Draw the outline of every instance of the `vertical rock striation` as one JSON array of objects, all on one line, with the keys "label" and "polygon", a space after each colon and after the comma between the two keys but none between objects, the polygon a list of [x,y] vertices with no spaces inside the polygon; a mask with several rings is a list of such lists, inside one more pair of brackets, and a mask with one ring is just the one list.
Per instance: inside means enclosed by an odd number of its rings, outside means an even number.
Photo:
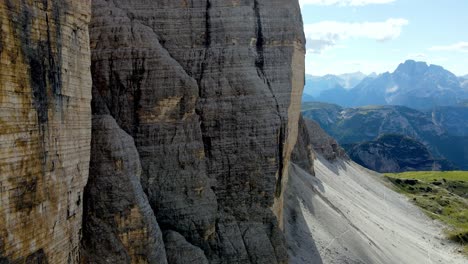
[{"label": "vertical rock striation", "polygon": [[140,181],[141,166],[137,151],[132,138],[122,130],[118,126],[114,119],[108,115],[94,115],[93,120],[90,171],[89,180],[84,193],[84,206],[85,216],[83,220],[83,241],[84,249],[83,263],[166,263],[166,259],[162,235],[155,217],[143,192]]},{"label": "vertical rock striation", "polygon": [[21,1],[3,0],[0,4],[0,263],[77,263],[79,258],[79,247],[82,211],[83,190],[88,177],[91,130],[91,90],[90,57],[88,26],[91,5],[89,0],[77,1],[65,0]]},{"label": "vertical rock striation", "polygon": [[[304,80],[304,39],[298,1],[275,0],[235,1],[207,0],[178,1],[116,0],[94,0],[91,26],[92,72],[96,97],[95,112],[107,110],[118,125],[134,139],[141,163],[141,184],[162,230],[169,263],[187,263],[195,261],[214,263],[287,263],[287,251],[281,230],[284,187],[288,177],[288,163],[297,137],[300,101]],[[175,253],[178,246],[188,249],[183,255]]]}]

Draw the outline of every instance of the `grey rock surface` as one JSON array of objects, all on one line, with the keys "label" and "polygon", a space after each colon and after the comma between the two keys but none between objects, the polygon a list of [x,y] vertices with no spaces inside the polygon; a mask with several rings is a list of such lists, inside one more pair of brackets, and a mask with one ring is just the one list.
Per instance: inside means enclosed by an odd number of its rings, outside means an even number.
[{"label": "grey rock surface", "polygon": [[339,158],[344,160],[348,159],[346,152],[337,142],[337,141],[327,134],[320,126],[317,122],[301,116],[299,123],[299,131],[298,140],[293,152],[292,159],[294,163],[310,173],[314,176],[314,161],[317,153],[324,157],[329,161],[334,161]]},{"label": "grey rock surface", "polygon": [[93,115],[90,173],[84,194],[83,244],[82,260],[86,263],[167,263],[162,235],[155,217],[141,186],[140,180],[141,168],[140,160],[133,139],[119,127],[113,118],[108,115]]},{"label": "grey rock surface", "polygon": [[171,231],[167,231],[164,235],[164,241],[169,263],[178,264],[192,263],[203,264],[207,264],[209,263],[203,251],[199,248],[187,242],[185,238],[177,232]]},{"label": "grey rock surface", "polygon": [[338,158],[347,159],[346,153],[337,142],[335,139],[330,136],[322,129],[318,123],[312,120],[305,118],[304,120],[306,128],[309,133],[309,138],[314,150],[330,161],[334,161]]},{"label": "grey rock surface", "polygon": [[[93,108],[96,113],[109,113],[121,128],[134,138],[142,169],[141,182],[161,229],[166,232],[175,231],[186,240],[177,237],[167,246],[169,264],[196,258],[201,251],[210,263],[287,263],[287,250],[281,230],[284,186],[287,180],[289,159],[297,137],[300,101],[304,80],[304,38],[298,1],[275,0],[235,1],[152,1],[94,0],[90,30],[92,54],[92,72],[96,98]],[[193,253],[186,256],[173,256],[173,244],[181,243]]]},{"label": "grey rock surface", "polygon": [[301,115],[299,122],[299,130],[297,142],[293,151],[291,159],[293,163],[300,167],[304,170],[310,173],[311,175],[315,175],[314,168],[314,159],[316,158],[316,154],[313,147],[310,136],[310,132],[306,124],[304,117]]}]

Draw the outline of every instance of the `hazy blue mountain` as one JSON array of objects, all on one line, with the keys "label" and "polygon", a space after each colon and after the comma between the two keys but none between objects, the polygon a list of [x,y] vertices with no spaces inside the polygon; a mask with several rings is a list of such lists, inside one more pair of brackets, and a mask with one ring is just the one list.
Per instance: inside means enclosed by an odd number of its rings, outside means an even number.
[{"label": "hazy blue mountain", "polygon": [[430,113],[434,122],[445,128],[448,133],[455,136],[468,136],[468,107],[438,107],[431,110]]},{"label": "hazy blue mountain", "polygon": [[[330,127],[334,126],[334,123],[338,121],[340,115],[343,109],[340,105],[318,102],[308,102],[302,104],[302,113],[304,117],[315,121],[319,123],[321,127],[327,131]],[[330,135],[333,136],[335,135]]]},{"label": "hazy blue mountain", "polygon": [[337,88],[327,90],[322,92],[314,101],[318,101],[336,104],[346,106],[351,104],[352,100],[354,100],[354,99],[350,91],[350,90],[345,89],[342,87],[335,87]]},{"label": "hazy blue mountain", "polygon": [[461,79],[460,83],[462,88],[467,91],[468,91],[468,76],[467,79]]},{"label": "hazy blue mountain", "polygon": [[409,60],[399,66],[393,73],[385,73],[374,79],[372,82],[359,84],[353,90],[356,100],[352,102],[354,106],[373,104],[379,104],[402,105],[420,109],[427,109],[436,106],[448,106],[455,105],[462,99],[466,98],[468,94],[461,86],[460,82],[454,74],[437,65],[428,65],[424,62],[418,62]]},{"label": "hazy blue mountain", "polygon": [[342,88],[345,83],[345,81],[339,77],[335,75],[316,76],[310,75],[306,75],[305,80],[304,94],[308,94],[309,95],[315,97],[319,96],[322,92],[327,90],[332,89],[339,87]]},{"label": "hazy blue mountain", "polygon": [[464,100],[458,104],[458,106],[463,107],[468,107],[468,99],[467,99],[465,100]]},{"label": "hazy blue mountain", "polygon": [[304,93],[303,92],[302,101],[304,102],[308,102],[315,101],[316,99],[316,98],[308,94]]},{"label": "hazy blue mountain", "polygon": [[342,85],[343,88],[348,89],[354,88],[357,85],[365,78],[367,77],[367,75],[361,72],[355,72],[353,73],[349,73],[338,75],[339,79],[340,77],[344,82]]},{"label": "hazy blue mountain", "polygon": [[342,145],[354,144],[372,141],[383,135],[392,134],[407,136],[425,145],[435,158],[446,158],[459,167],[468,169],[468,135],[466,107],[440,107],[428,112],[424,112],[401,106],[370,106],[354,108],[345,108],[332,104],[310,102],[303,105],[303,116],[319,123],[323,129],[337,140]]},{"label": "hazy blue mountain", "polygon": [[442,67],[435,65],[429,65],[424,62],[418,62],[409,60],[404,63],[400,64],[393,73],[384,73],[377,76],[364,78],[360,83],[350,90],[342,89],[338,87],[330,91],[323,92],[315,98],[320,101],[335,103],[348,107],[371,105],[399,105],[406,106],[418,109],[429,109],[438,106],[454,106],[468,98],[468,81],[462,80]]},{"label": "hazy blue mountain", "polygon": [[[338,89],[343,89],[347,90],[352,88],[359,84],[367,76],[359,71],[354,73],[350,73],[338,75],[331,75],[320,76],[306,75],[305,78],[306,81],[304,89],[304,94],[309,96],[316,97],[320,96],[324,92],[329,90]],[[308,101],[311,99],[304,96],[303,101]]]}]

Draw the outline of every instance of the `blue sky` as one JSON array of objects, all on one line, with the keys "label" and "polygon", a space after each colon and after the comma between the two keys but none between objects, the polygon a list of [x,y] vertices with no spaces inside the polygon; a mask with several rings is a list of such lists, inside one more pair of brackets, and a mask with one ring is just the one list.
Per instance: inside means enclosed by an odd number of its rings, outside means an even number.
[{"label": "blue sky", "polygon": [[468,0],[300,0],[302,11],[307,42],[306,72],[313,75],[336,74],[360,71],[366,73],[392,71],[402,62],[408,59],[412,59],[440,65],[458,75],[468,74]]}]

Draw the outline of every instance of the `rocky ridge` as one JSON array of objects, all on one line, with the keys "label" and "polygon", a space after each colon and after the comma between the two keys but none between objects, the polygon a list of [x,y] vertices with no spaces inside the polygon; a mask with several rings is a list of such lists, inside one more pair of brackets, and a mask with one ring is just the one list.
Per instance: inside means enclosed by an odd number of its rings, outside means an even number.
[{"label": "rocky ridge", "polygon": [[297,142],[292,154],[292,161],[298,166],[312,175],[314,175],[314,161],[317,157],[318,154],[329,161],[332,162],[338,159],[347,160],[348,157],[344,149],[331,137],[322,129],[318,123],[312,120],[305,118],[301,115],[299,122],[299,133]]},{"label": "rocky ridge", "polygon": [[386,72],[376,76],[371,75],[365,78],[352,89],[345,89],[340,85],[326,89],[318,96],[314,96],[316,101],[333,103],[348,107],[357,107],[369,105],[399,105],[413,108],[421,110],[429,110],[435,107],[446,106],[456,106],[464,102],[468,97],[467,82],[462,77],[458,77],[442,67],[437,65],[429,65],[425,62],[419,62],[411,60],[407,60],[399,65],[393,72]]},{"label": "rocky ridge", "polygon": [[353,108],[343,108],[337,105],[314,102],[304,103],[302,115],[307,118],[317,121],[322,128],[333,137],[347,150],[357,144],[373,141],[381,136],[390,134],[407,136],[425,145],[434,159],[439,160],[447,159],[457,167],[465,170],[467,165],[468,142],[466,120],[467,107],[438,107],[429,112],[424,112],[401,106],[369,106]]},{"label": "rocky ridge", "polygon": [[374,140],[360,143],[350,147],[347,151],[351,159],[362,166],[375,171],[383,173],[392,172],[419,171],[441,171],[454,170],[457,168],[446,159],[438,159],[434,157],[425,145],[409,137],[401,135],[397,135],[385,134]]}]

